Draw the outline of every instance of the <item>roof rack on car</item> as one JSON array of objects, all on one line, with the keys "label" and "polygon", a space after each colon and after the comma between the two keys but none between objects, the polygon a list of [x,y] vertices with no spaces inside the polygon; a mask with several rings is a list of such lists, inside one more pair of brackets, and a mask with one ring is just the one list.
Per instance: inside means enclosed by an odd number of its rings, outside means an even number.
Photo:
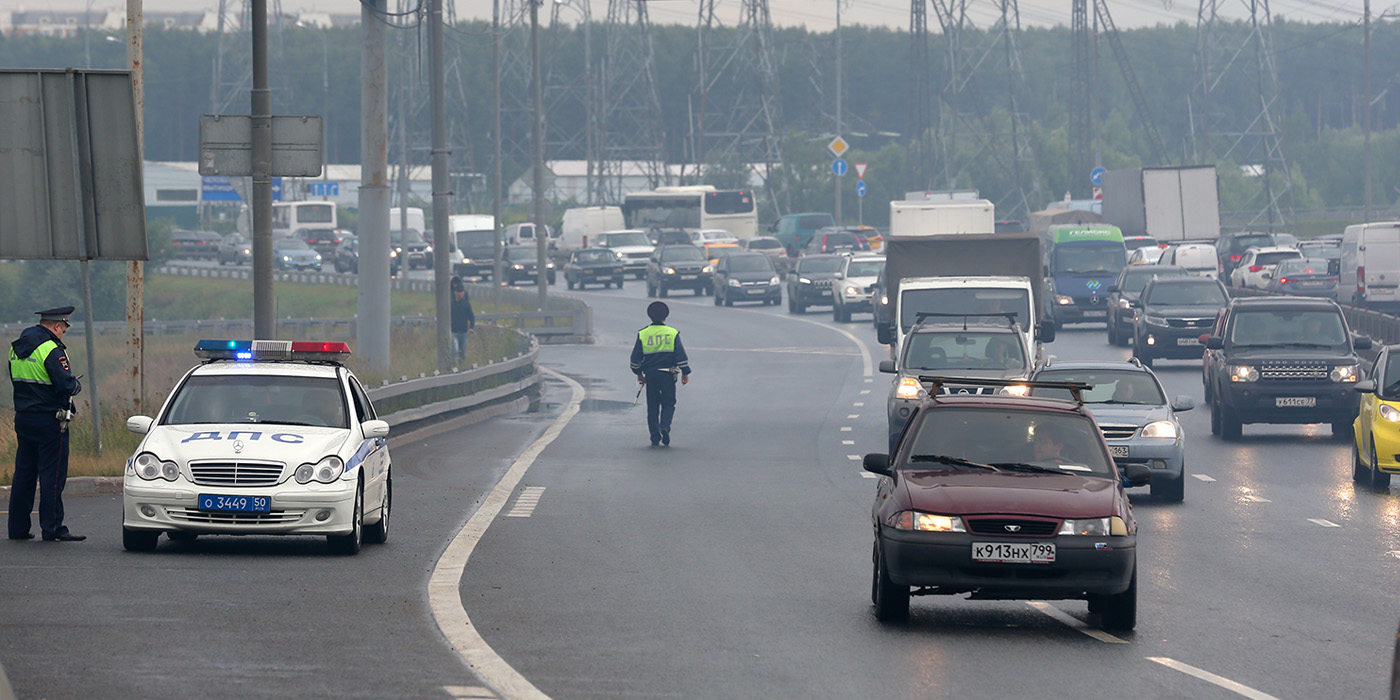
[{"label": "roof rack on car", "polygon": [[915,317],[915,324],[916,328],[929,318],[963,318],[963,330],[967,330],[967,318],[1003,318],[1008,321],[1008,325],[1014,327],[1016,324],[1017,312],[974,313],[968,314],[936,312],[916,312]]},{"label": "roof rack on car", "polygon": [[955,377],[928,375],[918,375],[918,381],[922,384],[929,384],[929,395],[936,395],[944,384],[992,387],[1018,387],[1068,390],[1076,403],[1083,405],[1082,391],[1093,389],[1093,385],[1082,382],[1068,381],[1044,381]]}]

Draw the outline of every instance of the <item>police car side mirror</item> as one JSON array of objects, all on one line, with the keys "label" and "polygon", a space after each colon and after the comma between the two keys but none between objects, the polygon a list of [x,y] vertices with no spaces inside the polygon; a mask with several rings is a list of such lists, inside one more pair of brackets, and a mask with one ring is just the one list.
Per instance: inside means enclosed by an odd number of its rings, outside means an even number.
[{"label": "police car side mirror", "polygon": [[372,420],[361,423],[362,431],[366,437],[379,438],[388,437],[390,430],[390,426],[386,421],[380,420]]},{"label": "police car side mirror", "polygon": [[867,453],[863,459],[863,466],[866,472],[887,476],[892,476],[892,471],[889,464],[889,455],[884,453]]},{"label": "police car side mirror", "polygon": [[1195,408],[1195,404],[1192,397],[1185,395],[1178,395],[1172,402],[1171,407],[1174,412],[1180,412],[1189,411]]},{"label": "police car side mirror", "polygon": [[1359,351],[1372,349],[1373,344],[1372,338],[1365,336],[1354,338],[1353,343],[1353,348]]},{"label": "police car side mirror", "polygon": [[878,370],[882,373],[896,373],[895,361],[888,359],[879,361]]},{"label": "police car side mirror", "polygon": [[1376,389],[1376,385],[1374,381],[1368,379],[1359,381],[1353,387],[1357,393],[1373,393]]},{"label": "police car side mirror", "polygon": [[148,433],[154,421],[153,417],[139,415],[130,417],[126,420],[126,427],[130,432],[143,435]]}]

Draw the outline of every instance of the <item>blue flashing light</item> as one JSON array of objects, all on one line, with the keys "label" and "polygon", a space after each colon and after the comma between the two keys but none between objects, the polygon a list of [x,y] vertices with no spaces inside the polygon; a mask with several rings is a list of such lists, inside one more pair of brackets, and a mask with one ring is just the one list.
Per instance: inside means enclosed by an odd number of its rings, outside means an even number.
[{"label": "blue flashing light", "polygon": [[235,353],[235,358],[239,360],[253,360],[253,353],[250,351],[240,351]]}]

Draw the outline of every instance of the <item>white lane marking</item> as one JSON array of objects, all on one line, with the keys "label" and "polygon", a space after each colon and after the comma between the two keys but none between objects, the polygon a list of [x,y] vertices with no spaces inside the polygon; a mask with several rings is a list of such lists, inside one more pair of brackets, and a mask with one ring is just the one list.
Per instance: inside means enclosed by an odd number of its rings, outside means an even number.
[{"label": "white lane marking", "polygon": [[857,419],[860,417],[859,414],[849,414],[845,417],[848,419]]},{"label": "white lane marking", "polygon": [[845,445],[854,445],[856,441],[852,440],[842,440],[842,444]]},{"label": "white lane marking", "polygon": [[1193,477],[1201,481],[1206,482],[1214,482],[1217,480],[1205,474],[1192,474]]},{"label": "white lane marking", "polygon": [[1127,643],[1126,641],[1110,634],[1089,626],[1047,602],[1028,602],[1027,604],[1048,616],[1075,630],[1105,643]]},{"label": "white lane marking", "polygon": [[1244,494],[1243,499],[1250,502],[1261,503],[1270,503],[1270,500],[1262,497],[1251,494]]},{"label": "white lane marking", "polygon": [[865,389],[858,392],[862,395],[867,395],[871,393],[871,390],[867,389]]},{"label": "white lane marking", "polygon": [[872,383],[873,381],[873,379],[868,377],[864,379],[864,383]]},{"label": "white lane marking", "polygon": [[863,478],[874,479],[878,478],[879,475],[869,472],[860,472],[860,474]]},{"label": "white lane marking", "polygon": [[506,517],[530,517],[538,504],[545,487],[527,487],[522,490],[513,507],[506,515]]},{"label": "white lane marking", "polygon": [[854,402],[853,406],[856,407],[862,407],[865,405],[864,402]]},{"label": "white lane marking", "polygon": [[1342,527],[1338,524],[1328,520],[1319,518],[1313,519],[1309,518],[1308,521],[1323,527],[1330,527],[1337,528]]},{"label": "white lane marking", "polygon": [[845,426],[840,428],[841,433],[842,432],[851,432],[853,428],[849,426]]},{"label": "white lane marking", "polygon": [[492,649],[474,626],[462,603],[459,586],[470,555],[536,458],[555,440],[579,410],[586,391],[577,381],[542,366],[542,372],[568,384],[572,392],[570,402],[545,432],[520,455],[449,544],[435,565],[428,585],[431,611],[440,629],[459,656],[485,683],[510,700],[550,700],[548,696],[534,686]]},{"label": "white lane marking", "polygon": [[847,456],[848,460],[853,461],[861,461],[862,457],[859,455],[852,455],[848,454]]},{"label": "white lane marking", "polygon": [[444,690],[453,697],[458,699],[477,698],[496,698],[497,696],[490,690],[486,688],[478,686],[444,686]]},{"label": "white lane marking", "polygon": [[1231,691],[1251,700],[1280,700],[1275,696],[1265,693],[1204,670],[1166,657],[1144,657],[1149,660]]}]

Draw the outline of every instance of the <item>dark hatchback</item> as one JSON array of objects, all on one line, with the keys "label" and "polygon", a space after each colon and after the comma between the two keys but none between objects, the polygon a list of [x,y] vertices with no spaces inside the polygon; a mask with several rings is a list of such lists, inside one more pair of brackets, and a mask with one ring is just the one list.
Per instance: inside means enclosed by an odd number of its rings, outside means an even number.
[{"label": "dark hatchback", "polygon": [[1133,334],[1134,354],[1144,366],[1151,367],[1155,359],[1200,359],[1203,353],[1199,337],[1211,329],[1220,311],[1229,301],[1227,290],[1218,280],[1191,275],[1150,279],[1139,297],[1130,303],[1135,311]]},{"label": "dark hatchback", "polygon": [[669,292],[678,289],[690,289],[696,296],[712,292],[712,269],[702,250],[694,245],[687,243],[657,246],[648,263],[646,275],[648,297],[666,297]]},{"label": "dark hatchback", "polygon": [[[353,234],[346,234],[341,237],[341,243],[337,246],[333,258],[333,267],[338,272],[359,274],[359,244],[358,237]],[[397,276],[400,268],[398,255],[397,251],[391,248],[389,253],[390,275]]]},{"label": "dark hatchback", "polygon": [[1265,291],[1276,294],[1300,296],[1315,296],[1338,300],[1338,276],[1329,271],[1330,261],[1322,258],[1285,260],[1280,262],[1271,275]]},{"label": "dark hatchback", "polygon": [[1206,348],[1203,369],[1206,399],[1211,405],[1211,433],[1228,440],[1240,437],[1244,423],[1312,424],[1329,423],[1334,437],[1350,436],[1359,407],[1359,394],[1353,390],[1362,372],[1357,351],[1371,348],[1371,339],[1363,336],[1353,339],[1340,306],[1330,300],[1298,297],[1255,297],[1233,299],[1220,317],[1213,335],[1202,336]]},{"label": "dark hatchback", "polygon": [[[1147,485],[1151,472],[1140,463],[1117,467],[1091,414],[1077,401],[997,395],[939,395],[933,376],[920,379],[930,381],[930,392],[910,419],[893,454],[866,454],[863,467],[880,476],[872,516],[874,538],[871,594],[878,620],[895,621],[908,616],[910,595],[968,595],[970,599],[1084,599],[1105,629],[1133,629],[1137,615],[1136,523],[1124,487]],[[1072,385],[1037,383],[1043,387]]]},{"label": "dark hatchback", "polygon": [[760,302],[766,305],[777,305],[781,302],[782,292],[781,282],[769,256],[760,252],[735,252],[720,258],[714,269],[713,290],[715,305],[733,306],[734,302]]},{"label": "dark hatchback", "polygon": [[815,305],[831,306],[834,302],[833,287],[837,275],[840,271],[844,256],[833,254],[809,254],[799,258],[794,271],[788,276],[787,285],[788,308],[791,313],[804,314],[808,306]]},{"label": "dark hatchback", "polygon": [[1172,265],[1131,265],[1123,269],[1115,281],[1109,287],[1106,302],[1108,313],[1106,325],[1109,345],[1130,345],[1133,333],[1133,311],[1132,302],[1138,298],[1148,282],[1157,277],[1185,276],[1189,273],[1183,268]]},{"label": "dark hatchback", "polygon": [[568,289],[572,290],[576,287],[581,290],[588,284],[595,284],[607,287],[623,288],[624,276],[623,261],[612,251],[605,248],[590,248],[572,252],[562,270]]}]

